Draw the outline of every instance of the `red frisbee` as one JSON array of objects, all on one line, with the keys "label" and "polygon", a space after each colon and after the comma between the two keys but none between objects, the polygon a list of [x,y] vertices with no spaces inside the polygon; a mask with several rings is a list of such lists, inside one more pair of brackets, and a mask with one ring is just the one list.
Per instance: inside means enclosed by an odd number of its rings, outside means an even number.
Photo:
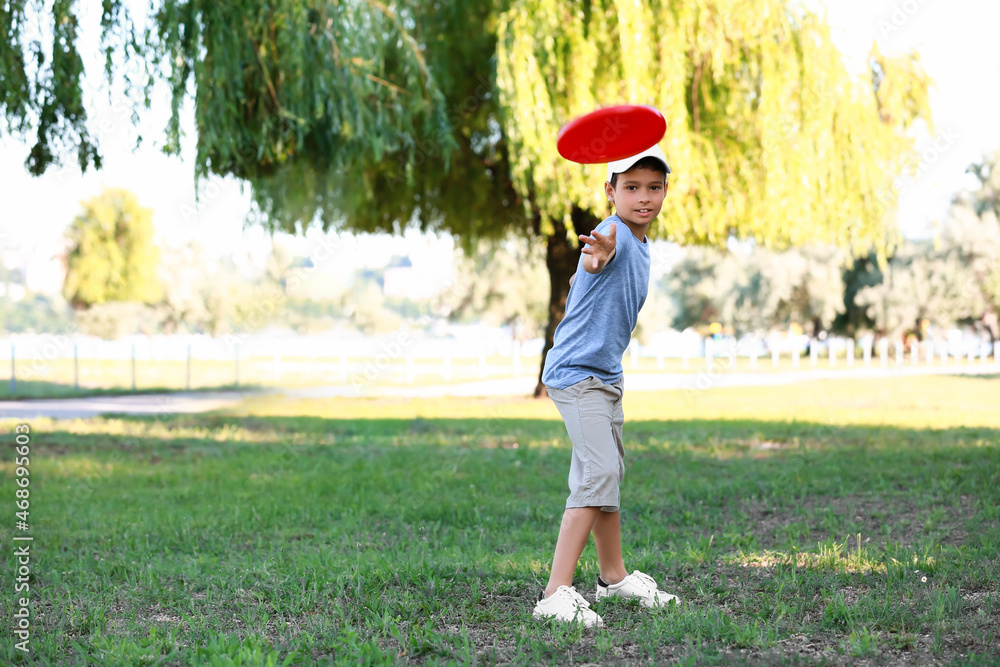
[{"label": "red frisbee", "polygon": [[666,124],[664,116],[654,107],[642,105],[619,105],[601,108],[574,119],[563,125],[557,134],[557,149],[561,156],[568,160],[583,164],[606,163],[625,158],[638,153],[659,142],[665,134]]}]

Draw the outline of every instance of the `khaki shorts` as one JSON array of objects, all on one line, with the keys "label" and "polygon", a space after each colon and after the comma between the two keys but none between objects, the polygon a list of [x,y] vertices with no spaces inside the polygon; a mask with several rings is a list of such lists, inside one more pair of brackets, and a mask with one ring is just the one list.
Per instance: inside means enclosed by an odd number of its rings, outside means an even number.
[{"label": "khaki shorts", "polygon": [[549,395],[559,410],[572,443],[572,457],[568,480],[570,492],[566,508],[599,506],[606,512],[618,511],[620,504],[620,486],[624,478],[624,451],[622,439],[624,416],[622,408],[623,380],[607,385],[598,378],[593,376],[563,389],[547,388]]}]

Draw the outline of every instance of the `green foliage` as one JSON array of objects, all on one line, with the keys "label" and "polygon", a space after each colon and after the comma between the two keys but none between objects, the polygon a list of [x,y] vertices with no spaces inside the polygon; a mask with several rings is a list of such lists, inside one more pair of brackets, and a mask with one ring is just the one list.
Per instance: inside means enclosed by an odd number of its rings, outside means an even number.
[{"label": "green foliage", "polygon": [[[575,204],[602,218],[608,211],[601,197],[602,168],[573,165],[556,156],[553,138],[563,121],[599,106],[618,102],[653,103],[668,119],[667,152],[677,169],[670,206],[658,224],[658,232],[669,239],[720,244],[733,234],[777,246],[827,240],[855,251],[886,248],[893,237],[884,194],[904,165],[913,142],[904,132],[915,119],[928,119],[927,79],[915,54],[892,60],[873,50],[870,82],[849,75],[821,17],[787,0],[664,2],[525,0],[489,2],[325,2],[315,7],[255,3],[163,0],[140,39],[121,0],[107,0],[102,17],[107,79],[112,79],[111,55],[115,48],[145,66],[143,78],[125,80],[132,97],[142,84],[147,106],[152,81],[165,79],[172,89],[172,115],[167,128],[166,152],[179,151],[179,109],[184,96],[194,89],[198,176],[231,174],[251,182],[258,223],[296,233],[314,222],[361,231],[396,231],[410,223],[458,234],[469,249],[477,238],[501,238],[510,227],[552,233],[551,219],[566,219]],[[58,157],[48,147],[50,133],[79,148],[83,169],[93,152],[80,125],[76,142],[60,121],[83,122],[74,14],[68,2],[55,3],[56,39],[64,38],[49,70],[38,68],[34,90],[25,73],[21,26],[27,19],[24,2],[13,2],[4,28],[6,43],[0,61],[11,84],[0,102],[12,126],[23,130],[32,114],[43,117],[32,170],[39,174]]]},{"label": "green foliage", "polygon": [[[603,167],[574,165],[556,156],[554,137],[562,123],[595,107],[624,102],[653,104],[669,121],[664,147],[675,170],[669,198],[652,234],[668,240],[724,246],[733,236],[776,248],[821,242],[882,259],[897,239],[893,217],[893,182],[912,161],[911,124],[928,120],[927,77],[916,54],[891,59],[872,49],[870,79],[849,74],[822,18],[793,0],[642,0],[513,0],[377,2],[260,3],[249,0],[162,0],[140,39],[121,0],[105,0],[102,21],[107,80],[112,81],[111,55],[116,49],[144,69],[136,82],[125,73],[126,95],[149,106],[152,82],[166,80],[172,92],[165,151],[179,152],[181,102],[193,90],[197,133],[196,176],[233,175],[251,184],[253,223],[298,234],[313,224],[362,232],[398,232],[410,225],[453,233],[469,253],[480,239],[501,240],[510,230],[547,238],[549,270],[559,276],[575,264],[575,236],[611,212],[602,197]],[[25,133],[29,118],[42,118],[29,169],[39,174],[56,161],[53,138],[79,149],[81,169],[100,158],[86,136],[75,41],[76,19],[68,0],[58,1],[54,13],[59,43],[50,73],[40,66],[33,86],[25,70],[20,27],[26,19],[25,2],[14,2],[0,27],[6,42],[0,54],[0,71],[13,82],[0,101],[13,132]],[[565,293],[561,277],[550,299],[548,337],[560,319]]]},{"label": "green foliage", "polygon": [[107,189],[100,195],[83,203],[83,210],[74,220],[67,231],[70,246],[66,259],[67,272],[63,288],[63,296],[76,309],[84,309],[108,302],[135,302],[149,304],[155,303],[162,297],[163,291],[156,269],[159,259],[159,251],[153,240],[152,210],[140,206],[134,194],[123,189]]},{"label": "green foliage", "polygon": [[666,154],[676,168],[671,180],[672,193],[655,230],[670,240],[724,245],[732,234],[777,247],[827,241],[857,253],[873,247],[883,252],[895,238],[884,196],[911,153],[912,141],[904,131],[917,118],[928,119],[927,80],[915,55],[893,60],[872,52],[873,82],[850,76],[822,18],[798,4],[781,0],[668,2],[519,0],[501,15],[498,26],[498,82],[504,114],[503,127],[511,139],[512,173],[517,192],[537,205],[545,216],[561,220],[575,204],[603,217],[607,210],[598,184],[603,181],[603,166],[577,166],[558,157],[553,139],[562,123],[595,107],[615,103],[652,104],[667,116]]},{"label": "green foliage", "polygon": [[[30,43],[30,55],[25,52],[22,33],[26,22],[41,18],[26,12],[26,0],[11,0],[0,12],[0,106],[8,131],[24,136],[32,122],[36,123],[37,139],[25,163],[30,173],[40,176],[51,164],[59,164],[60,151],[75,147],[80,168],[84,171],[92,164],[99,170],[102,163],[97,146],[92,143],[86,126],[87,116],[81,85],[84,68],[76,43],[79,27],[73,0],[54,0],[51,6],[51,16],[43,14],[47,24],[51,19],[52,41],[49,45],[50,58],[46,60],[45,51],[39,41]],[[35,2],[34,14],[41,5]]]},{"label": "green foliage", "polygon": [[174,331],[203,332],[217,337],[230,333],[250,333],[282,320],[286,298],[280,280],[281,264],[286,258],[272,256],[263,275],[255,277],[244,276],[230,257],[209,261],[202,247],[195,241],[183,247],[169,251],[166,256],[162,273],[166,286],[165,296],[157,306],[157,317],[163,331],[169,333]]},{"label": "green foliage", "polygon": [[525,238],[512,235],[502,242],[480,241],[474,252],[466,253],[460,249],[456,250],[456,275],[452,288],[442,293],[441,305],[453,320],[464,322],[478,321],[489,325],[509,327],[513,336],[521,341],[540,336],[548,316],[546,287],[549,280],[543,261],[541,248]]},{"label": "green foliage", "polygon": [[376,281],[366,281],[356,284],[346,299],[345,313],[349,316],[353,325],[365,335],[379,335],[398,330],[402,323],[402,319],[400,315],[389,307],[381,286]]},{"label": "green foliage", "polygon": [[109,340],[119,339],[125,336],[139,333],[150,334],[154,333],[156,325],[156,309],[145,304],[134,302],[106,301],[92,306],[75,314],[75,321],[81,332]]},{"label": "green foliage", "polygon": [[880,282],[858,291],[856,301],[877,324],[878,328],[894,338],[911,331],[922,338],[927,324],[951,326],[957,323],[980,322],[993,340],[1000,339],[996,316],[1000,309],[1000,179],[1000,151],[969,169],[981,181],[976,191],[960,193],[956,198],[936,240],[905,243],[892,257]]},{"label": "green foliage", "polygon": [[733,252],[725,252],[710,248],[690,248],[662,281],[662,286],[675,300],[677,313],[674,326],[681,329],[718,322],[735,330],[738,334],[788,328],[790,324],[797,324],[814,333],[829,330],[836,316],[843,308],[844,284],[840,273],[846,254],[832,246],[809,246],[780,252],[759,248],[743,248]]},{"label": "green foliage", "polygon": [[33,332],[62,333],[72,330],[72,311],[62,299],[29,292],[20,301],[14,301],[8,296],[0,297],[0,321],[3,333],[22,333]]},{"label": "green foliage", "polygon": [[[446,124],[413,127],[410,143],[378,153],[371,150],[338,156],[340,169],[316,170],[299,160],[254,184],[255,198],[264,226],[294,233],[316,219],[326,229],[333,227],[355,231],[399,233],[406,226],[452,233],[468,252],[474,249],[479,239],[501,240],[511,228],[522,230],[531,225],[510,182],[506,131],[500,124],[495,78],[496,37],[493,33],[493,3],[484,1],[464,3],[412,1],[401,3],[400,14],[408,16],[434,84],[441,95],[440,109]],[[391,69],[379,76],[392,78]]]}]

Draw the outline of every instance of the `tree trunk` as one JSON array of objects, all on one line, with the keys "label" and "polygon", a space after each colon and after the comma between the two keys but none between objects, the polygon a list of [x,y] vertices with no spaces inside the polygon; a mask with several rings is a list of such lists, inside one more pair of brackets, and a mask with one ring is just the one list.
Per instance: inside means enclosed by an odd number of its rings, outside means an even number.
[{"label": "tree trunk", "polygon": [[554,233],[547,238],[546,260],[550,281],[549,316],[545,334],[545,342],[542,353],[538,380],[534,393],[535,398],[548,396],[542,378],[547,354],[554,344],[554,334],[557,327],[564,317],[569,288],[569,280],[575,274],[581,253],[579,243],[571,241],[568,237],[568,231],[574,237],[581,234],[589,234],[602,220],[587,212],[574,206],[571,212],[572,230],[567,230],[562,221],[554,221]]}]

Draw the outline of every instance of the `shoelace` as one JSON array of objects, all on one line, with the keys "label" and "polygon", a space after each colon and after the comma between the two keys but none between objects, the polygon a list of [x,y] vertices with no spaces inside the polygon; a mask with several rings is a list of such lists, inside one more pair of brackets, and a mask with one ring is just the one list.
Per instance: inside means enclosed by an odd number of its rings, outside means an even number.
[{"label": "shoelace", "polygon": [[568,598],[569,601],[583,608],[590,609],[589,603],[576,591],[575,587],[567,587],[565,588],[560,588],[556,593],[561,597]]},{"label": "shoelace", "polygon": [[636,570],[631,574],[634,578],[639,580],[647,589],[650,594],[656,594],[658,590],[657,585],[654,579],[641,571]]}]

